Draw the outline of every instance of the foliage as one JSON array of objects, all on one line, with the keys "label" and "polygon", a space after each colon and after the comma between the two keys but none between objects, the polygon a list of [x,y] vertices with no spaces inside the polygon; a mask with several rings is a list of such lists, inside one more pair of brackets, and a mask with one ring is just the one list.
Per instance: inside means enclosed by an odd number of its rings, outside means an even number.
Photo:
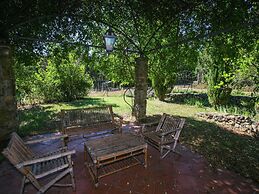
[{"label": "foliage", "polygon": [[18,66],[18,62],[16,68],[17,92],[18,98],[22,99],[28,102],[37,101],[35,102],[44,101],[48,102],[51,101],[69,101],[84,97],[88,92],[92,85],[92,81],[90,77],[86,72],[86,64],[76,55],[75,50],[73,53],[72,51],[66,55],[62,52],[62,56],[59,56],[62,51],[55,48],[52,54],[47,57],[49,58],[44,57],[38,64],[37,66]]},{"label": "foliage", "polygon": [[229,102],[230,95],[232,91],[230,85],[233,79],[234,73],[233,75],[234,67],[233,60],[235,56],[233,45],[234,44],[232,38],[234,37],[225,37],[224,36],[220,37],[214,38],[213,46],[210,49],[211,57],[213,62],[214,63],[209,66],[208,79],[208,94],[210,103],[215,107],[228,104]]},{"label": "foliage", "polygon": [[251,43],[250,48],[244,48],[240,49],[240,53],[241,57],[237,59],[237,65],[240,67],[236,73],[236,74],[233,86],[238,89],[241,89],[242,87],[249,86],[253,88],[253,91],[255,95],[259,92],[259,75],[258,77],[259,71],[259,64],[258,66],[259,60],[259,41],[257,40],[252,44]]},{"label": "foliage", "polygon": [[218,109],[218,111],[222,112],[235,114],[248,116],[253,117],[257,114],[256,111],[256,97],[242,96],[231,96],[230,98],[230,102],[229,104],[224,106],[220,106],[216,109]]},{"label": "foliage", "polygon": [[134,83],[134,69],[135,63],[134,56],[129,56],[125,54],[123,54],[123,55],[119,53],[107,55],[97,55],[96,52],[92,58],[94,62],[94,70],[100,74],[104,75],[105,77],[115,83],[119,83],[122,85],[128,85],[132,86]]},{"label": "foliage", "polygon": [[213,38],[210,43],[207,43],[205,48],[200,52],[199,60],[199,68],[204,70],[207,74],[206,79],[208,83],[208,94],[210,102],[214,107],[223,106],[229,105],[230,101],[230,95],[234,87],[239,89],[245,86],[249,86],[253,87],[255,92],[258,85],[258,76],[256,76],[258,71],[257,65],[258,61],[257,52],[258,42],[252,37],[250,44],[246,44],[242,41],[244,37],[242,33],[237,37],[231,35],[227,35]]},{"label": "foliage", "polygon": [[36,67],[34,66],[22,64],[16,61],[15,64],[14,71],[15,69],[16,87],[16,98],[18,103],[21,104],[30,103],[28,104],[33,104],[37,102],[38,101],[35,101],[40,99],[40,97],[37,91],[37,86],[36,82],[37,78],[36,73]]},{"label": "foliage", "polygon": [[[180,44],[171,49],[161,49],[161,51],[154,55],[150,56],[149,69],[149,79],[150,79],[156,95],[162,102],[165,98],[166,94],[170,93],[179,77],[180,73],[188,71],[191,72],[195,69],[197,61],[197,52],[195,46],[191,44]],[[169,41],[164,39],[163,41],[165,42]]]},{"label": "foliage", "polygon": [[149,74],[149,78],[150,80],[156,96],[157,96],[159,100],[163,101],[168,93],[170,93],[174,84],[176,80],[176,73],[175,69],[176,69],[175,64],[177,63],[170,63],[170,62],[169,58],[173,56],[166,56],[166,55],[165,51],[164,53],[160,52],[160,53],[154,56],[150,61]]},{"label": "foliage", "polygon": [[157,68],[157,71],[151,75],[152,86],[154,89],[155,94],[158,99],[162,101],[164,101],[166,94],[170,93],[172,89],[171,87],[172,87],[175,81],[175,79],[174,74],[169,74],[168,76],[168,73],[162,70],[162,71],[160,70],[160,72]]},{"label": "foliage", "polygon": [[[214,0],[210,1],[196,0],[187,2],[181,1],[168,1],[164,0],[158,1],[112,1],[108,0],[102,1],[62,1],[62,2],[50,1],[43,2],[12,1],[4,0],[0,3],[3,11],[0,14],[0,38],[12,43],[15,47],[15,57],[23,60],[21,64],[26,64],[36,58],[40,58],[48,53],[48,43],[58,43],[62,47],[85,46],[88,50],[90,46],[96,49],[96,56],[101,58],[101,65],[97,65],[98,71],[102,73],[115,82],[132,85],[133,81],[133,58],[140,54],[150,57],[151,61],[155,54],[165,48],[169,48],[167,52],[175,57],[167,56],[173,60],[169,63],[166,59],[156,64],[170,64],[179,67],[183,65],[189,65],[190,61],[195,62],[195,56],[188,51],[184,56],[184,47],[188,48],[191,44],[195,45],[194,51],[201,50],[204,41],[219,35],[224,36],[222,42],[226,42],[230,39],[225,34],[231,34],[230,38],[233,43],[240,36],[244,43],[238,41],[237,45],[250,44],[248,40],[255,36],[258,29],[258,6],[255,2],[239,0],[235,1],[220,1]],[[233,72],[224,68],[210,70],[214,76],[211,81],[210,94],[213,103],[218,104],[226,103],[230,92],[229,83],[228,79],[232,79]],[[109,61],[106,61],[101,57],[104,51],[102,36],[110,26],[117,35],[116,52],[114,56],[111,55]],[[169,84],[173,80],[166,75],[164,80],[153,73],[153,85],[158,81],[163,84],[156,84],[162,87],[156,92],[162,99],[168,88]],[[229,62],[223,61],[218,61],[213,63],[221,66],[232,63],[234,59],[227,56]],[[130,62],[126,62],[121,56],[125,55],[125,50],[134,57],[128,57]],[[215,50],[224,49],[224,46],[218,47],[213,39]],[[224,74],[224,76],[215,76],[215,74]],[[226,57],[220,55],[221,60]],[[167,73],[161,72],[161,76]],[[213,55],[217,56],[216,50]],[[217,102],[216,98],[222,99]],[[170,67],[164,69],[166,72]],[[188,63],[183,60],[187,59]],[[26,9],[30,6],[30,10]]]}]

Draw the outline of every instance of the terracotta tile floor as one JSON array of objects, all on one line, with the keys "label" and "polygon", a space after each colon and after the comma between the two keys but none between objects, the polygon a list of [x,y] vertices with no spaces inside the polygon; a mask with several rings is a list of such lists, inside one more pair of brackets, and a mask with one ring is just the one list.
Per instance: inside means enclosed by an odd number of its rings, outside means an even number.
[{"label": "terracotta tile floor", "polygon": [[[74,165],[74,170],[76,182],[76,192],[72,192],[72,188],[63,188],[53,187],[48,190],[46,194],[67,194],[71,193],[82,194],[122,194],[126,193],[139,194],[167,194],[180,193],[185,194],[218,193],[222,194],[227,193],[231,194],[240,193],[246,193],[251,194],[259,193],[259,185],[252,181],[236,174],[225,170],[221,170],[213,171],[202,156],[192,152],[184,146],[178,144],[178,150],[181,154],[170,153],[163,161],[159,157],[159,152],[153,148],[149,146],[148,151],[148,165],[147,169],[140,165],[127,169],[100,179],[99,187],[95,188],[89,173],[84,167],[83,144],[86,140],[82,138],[78,138],[70,140],[69,149],[76,149],[76,153],[73,157]],[[15,168],[10,165],[8,161],[3,161],[0,165],[0,194],[15,194],[19,193],[21,182],[21,176]],[[37,151],[44,152],[54,149],[61,146],[61,142],[56,140],[42,143],[33,146],[32,149]],[[31,185],[27,185],[25,189],[25,194],[31,194],[37,192]],[[67,177],[61,181],[69,181],[69,177]]]}]

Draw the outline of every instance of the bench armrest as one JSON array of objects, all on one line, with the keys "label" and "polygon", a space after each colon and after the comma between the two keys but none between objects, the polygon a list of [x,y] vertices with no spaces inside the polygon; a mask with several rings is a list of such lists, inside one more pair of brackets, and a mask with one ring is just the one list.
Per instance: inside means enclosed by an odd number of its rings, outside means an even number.
[{"label": "bench armrest", "polygon": [[74,150],[70,150],[72,151],[68,151],[54,154],[54,155],[47,156],[34,159],[25,161],[16,165],[17,168],[20,168],[24,166],[31,165],[33,164],[42,162],[51,160],[59,158],[66,156],[72,156],[70,155],[75,154],[76,151]]},{"label": "bench armrest", "polygon": [[123,117],[115,113],[113,113],[113,116],[119,118],[121,120],[123,120]]}]

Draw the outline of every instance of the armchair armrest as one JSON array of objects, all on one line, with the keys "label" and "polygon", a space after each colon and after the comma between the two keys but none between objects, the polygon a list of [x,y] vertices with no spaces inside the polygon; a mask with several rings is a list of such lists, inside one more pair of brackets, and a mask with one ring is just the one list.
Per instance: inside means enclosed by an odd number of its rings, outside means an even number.
[{"label": "armchair armrest", "polygon": [[164,136],[174,132],[180,131],[182,129],[178,128],[176,129],[168,130],[168,131],[160,133],[160,136]]},{"label": "armchair armrest", "polygon": [[68,156],[74,154],[75,154],[75,150],[70,150],[72,151],[61,152],[63,153],[58,153],[54,155],[47,156],[35,159],[25,161],[16,165],[17,168],[21,168],[21,167],[33,164],[42,162],[51,160],[59,158],[66,156]]},{"label": "armchair armrest", "polygon": [[141,133],[146,133],[144,132],[151,131],[149,132],[154,131],[157,129],[153,128],[149,130],[146,129],[149,127],[153,127],[158,125],[158,121],[156,122],[142,124],[141,131]]}]

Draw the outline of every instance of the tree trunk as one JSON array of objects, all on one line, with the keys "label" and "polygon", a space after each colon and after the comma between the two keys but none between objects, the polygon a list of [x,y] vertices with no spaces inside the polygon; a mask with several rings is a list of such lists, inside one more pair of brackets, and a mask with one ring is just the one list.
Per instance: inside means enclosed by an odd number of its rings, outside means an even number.
[{"label": "tree trunk", "polygon": [[147,85],[148,65],[148,60],[146,57],[142,56],[138,57],[140,58],[136,58],[135,71],[135,81],[134,100],[134,105],[132,115],[135,116],[137,121],[141,120],[141,119],[145,118],[146,114],[147,98]]},{"label": "tree trunk", "polygon": [[4,41],[0,41],[0,141],[2,141],[7,138],[9,134],[17,128],[17,122],[16,117],[17,113],[17,109],[15,97],[15,81],[12,64],[11,49],[8,44]]}]

